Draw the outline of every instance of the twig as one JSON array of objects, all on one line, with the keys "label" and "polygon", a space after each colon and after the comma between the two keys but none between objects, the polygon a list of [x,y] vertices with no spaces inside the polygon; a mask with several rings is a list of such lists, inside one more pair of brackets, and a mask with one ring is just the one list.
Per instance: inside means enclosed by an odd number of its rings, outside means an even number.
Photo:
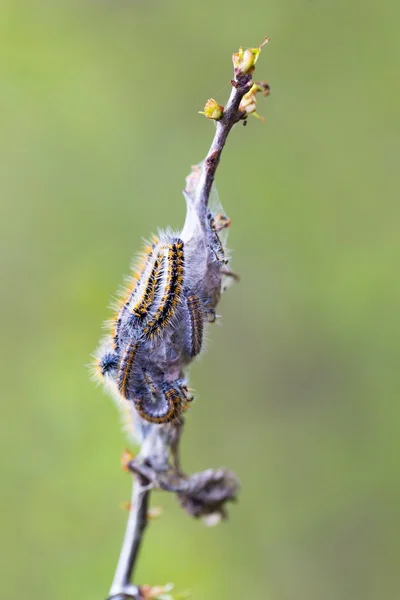
[{"label": "twig", "polygon": [[140,454],[128,464],[128,468],[135,476],[131,503],[127,526],[118,564],[108,600],[141,600],[145,598],[141,588],[130,584],[147,522],[147,513],[151,489],[158,489],[175,493],[182,508],[192,516],[212,519],[213,523],[226,518],[225,502],[235,500],[239,485],[239,481],[233,473],[225,469],[207,470],[187,477],[175,467],[180,464],[179,443],[183,422],[160,426],[155,426],[149,437],[145,441]]},{"label": "twig", "polygon": [[[181,471],[179,445],[184,423],[182,419],[166,425],[146,425],[147,429],[139,455],[127,465],[135,478],[128,521],[120,556],[108,600],[141,600],[154,597],[163,592],[162,588],[150,588],[146,586],[139,587],[130,583],[136,564],[146,525],[150,494],[152,489],[159,489],[175,493],[182,508],[192,516],[205,518],[211,524],[215,524],[218,520],[226,518],[226,503],[235,499],[240,484],[234,473],[224,469],[208,470],[188,476]],[[225,109],[212,100],[207,103],[215,112],[204,113],[207,117],[215,120],[216,130],[212,144],[200,170],[195,170],[187,180],[187,187],[184,192],[187,202],[187,215],[181,238],[190,242],[196,228],[193,223],[205,223],[207,208],[218,164],[229,133],[236,123],[247,118],[248,114],[255,113],[255,93],[262,88],[252,82],[252,73],[261,47],[241,51],[233,56],[234,67],[234,76],[231,93]],[[227,275],[235,276],[228,269]]]},{"label": "twig", "polygon": [[150,494],[149,483],[142,478],[138,478],[133,483],[130,511],[123,543],[115,575],[110,591],[110,599],[125,598],[140,598],[139,592],[138,588],[130,584],[131,579],[138,555],[142,539],[143,534],[148,522],[147,515]]},{"label": "twig", "polygon": [[239,106],[243,97],[250,89],[253,82],[251,73],[244,74],[240,73],[235,73],[235,77],[232,83],[232,90],[227,104],[224,109],[221,119],[216,122],[216,132],[209,151],[204,162],[204,168],[198,184],[196,195],[203,212],[202,217],[207,208],[209,198],[222,151],[232,127],[246,116],[244,112],[239,110]]},{"label": "twig", "polygon": [[[115,574],[109,595],[109,600],[121,600],[130,599],[141,600],[142,596],[138,587],[130,584],[139,552],[144,532],[148,522],[147,516],[151,490],[153,486],[151,479],[145,476],[142,471],[130,469],[137,475],[133,482],[132,493],[128,520],[124,538]],[[168,459],[168,442],[169,436],[164,434],[172,427],[167,425],[159,427],[153,425],[148,433],[136,462],[129,465],[136,464],[144,466],[148,462],[153,461],[158,469],[164,469]]]}]

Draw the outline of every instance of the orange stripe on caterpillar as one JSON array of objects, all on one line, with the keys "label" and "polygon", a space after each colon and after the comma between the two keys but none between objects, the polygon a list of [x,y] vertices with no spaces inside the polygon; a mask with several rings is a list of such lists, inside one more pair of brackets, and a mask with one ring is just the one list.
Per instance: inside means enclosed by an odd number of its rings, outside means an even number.
[{"label": "orange stripe on caterpillar", "polygon": [[143,290],[142,296],[140,300],[135,299],[135,306],[130,309],[135,316],[139,318],[144,318],[151,310],[158,287],[159,287],[162,274],[162,269],[163,253],[159,252],[155,259],[151,270],[148,275],[146,284]]},{"label": "orange stripe on caterpillar", "polygon": [[142,279],[143,275],[151,261],[154,255],[155,250],[158,244],[158,238],[154,237],[151,244],[145,246],[141,254],[140,254],[134,267],[134,271],[129,279],[126,287],[120,300],[120,309],[125,305],[128,305],[131,300],[134,293]]},{"label": "orange stripe on caterpillar", "polygon": [[155,250],[159,243],[159,239],[154,235],[150,243],[148,243],[143,249],[142,254],[138,258],[133,275],[133,279],[139,282],[145,270],[148,265],[154,254]]},{"label": "orange stripe on caterpillar", "polygon": [[143,330],[144,337],[148,339],[160,334],[165,327],[170,323],[181,297],[184,277],[184,259],[183,242],[179,239],[177,239],[167,246],[168,251],[164,259],[167,263],[166,283],[160,303],[154,315],[148,322]]},{"label": "orange stripe on caterpillar", "polygon": [[188,311],[189,328],[187,332],[188,338],[186,344],[188,353],[193,357],[197,355],[201,350],[203,338],[203,328],[204,310],[197,295],[191,295],[186,300]]},{"label": "orange stripe on caterpillar", "polygon": [[129,389],[128,389],[130,377],[135,359],[137,354],[139,344],[136,340],[130,342],[127,347],[122,357],[119,368],[118,373],[118,387],[119,391],[124,398],[129,399]]},{"label": "orange stripe on caterpillar", "polygon": [[178,417],[181,413],[184,405],[187,400],[183,392],[178,388],[171,386],[159,391],[155,399],[153,392],[148,396],[139,399],[135,401],[136,410],[141,417],[149,422],[158,424],[170,422]]},{"label": "orange stripe on caterpillar", "polygon": [[137,271],[131,277],[120,300],[118,301],[117,310],[112,321],[111,334],[114,341],[114,345],[117,350],[118,347],[118,342],[121,320],[121,313],[127,309],[135,293],[138,289],[142,279],[143,275],[151,261],[154,255],[155,250],[159,242],[158,237],[153,237],[151,245],[150,244],[145,247],[136,267]]}]

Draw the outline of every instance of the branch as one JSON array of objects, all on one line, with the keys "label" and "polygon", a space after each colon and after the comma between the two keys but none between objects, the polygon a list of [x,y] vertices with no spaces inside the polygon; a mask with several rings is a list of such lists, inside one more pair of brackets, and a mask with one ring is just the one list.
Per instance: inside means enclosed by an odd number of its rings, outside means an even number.
[{"label": "branch", "polygon": [[[157,489],[174,493],[181,507],[191,516],[204,519],[207,524],[212,525],[227,517],[225,503],[235,500],[239,487],[239,481],[233,473],[225,469],[208,470],[188,476],[183,473],[180,466],[180,440],[184,424],[183,418],[164,425],[146,424],[142,427],[144,440],[137,458],[132,455],[125,456],[123,467],[134,475],[134,480],[129,517],[119,560],[108,600],[142,600],[160,597],[173,598],[165,594],[171,588],[163,587],[136,586],[130,583],[133,575],[148,519],[148,509],[151,490]],[[208,100],[203,114],[216,122],[216,132],[209,151],[200,168],[194,168],[188,178],[184,193],[187,203],[187,216],[181,236],[186,243],[194,242],[197,236],[204,234],[208,205],[217,167],[229,133],[234,125],[241,121],[245,124],[249,114],[256,115],[256,93],[269,94],[269,86],[264,83],[254,84],[252,78],[255,64],[262,47],[268,40],[259,47],[243,50],[233,55],[234,75],[230,97],[225,107],[218,105],[215,100]]]},{"label": "branch", "polygon": [[238,109],[243,96],[250,90],[252,83],[252,78],[251,74],[237,75],[234,81],[230,97],[220,120],[216,121],[216,132],[209,151],[204,162],[204,168],[198,185],[197,194],[198,201],[204,212],[206,211],[215,175],[220,159],[222,151],[224,147],[230,131],[234,125],[244,118],[245,114]]},{"label": "branch", "polygon": [[147,515],[150,493],[147,481],[143,478],[137,478],[133,485],[129,517],[120,556],[112,585],[110,591],[110,599],[119,600],[130,597],[133,598],[140,598],[139,592],[138,588],[130,584],[130,582],[137,559],[144,531],[147,525]]},{"label": "branch", "polygon": [[175,493],[181,507],[189,514],[197,518],[203,517],[208,524],[214,524],[227,517],[225,506],[226,502],[235,500],[239,485],[237,477],[226,469],[208,470],[188,476],[182,473],[177,467],[180,462],[180,452],[179,443],[184,423],[180,421],[172,424],[154,427],[150,436],[146,440],[139,455],[135,459],[128,455],[124,468],[135,475],[129,517],[119,560],[108,600],[141,600],[154,597],[155,590],[162,592],[161,588],[137,587],[129,583],[133,574],[147,521],[147,514],[151,489],[157,489]]},{"label": "branch", "polygon": [[[123,543],[114,578],[110,591],[108,600],[124,600],[130,599],[141,600],[143,597],[140,589],[130,583],[134,571],[144,532],[148,522],[147,516],[151,490],[154,486],[151,479],[155,478],[150,473],[147,478],[142,472],[136,472],[137,478],[133,482],[132,493],[128,520]],[[135,462],[129,452],[123,455],[122,461],[124,470],[132,470],[134,464],[142,465],[154,463],[157,469],[164,469],[168,463],[168,440],[173,438],[164,436],[170,426],[166,425],[158,428],[153,425],[145,439],[140,453]]]},{"label": "branch", "polygon": [[[270,39],[266,38],[258,48],[244,50],[240,49],[238,53],[233,55],[234,71],[234,78],[231,82],[232,88],[229,99],[225,107],[219,106],[213,98],[207,102],[203,114],[209,118],[216,121],[216,132],[209,151],[204,162],[204,168],[201,175],[196,193],[197,199],[203,210],[203,217],[206,210],[219,161],[229,133],[234,125],[240,121],[246,124],[247,116],[252,113],[258,116],[255,111],[256,103],[255,93],[262,92],[264,96],[269,94],[269,84],[253,84],[252,76],[257,59],[261,49]],[[242,102],[248,94],[250,102]]]}]

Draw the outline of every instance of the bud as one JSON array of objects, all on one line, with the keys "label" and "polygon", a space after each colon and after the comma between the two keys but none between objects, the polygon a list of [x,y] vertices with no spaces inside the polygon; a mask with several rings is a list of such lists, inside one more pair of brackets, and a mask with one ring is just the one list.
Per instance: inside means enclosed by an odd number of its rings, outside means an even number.
[{"label": "bud", "polygon": [[155,506],[150,508],[149,507],[147,514],[148,519],[153,520],[158,519],[163,513],[163,507],[159,506]]},{"label": "bud", "polygon": [[250,114],[261,120],[265,120],[256,111],[257,105],[257,101],[256,94],[259,93],[266,97],[270,94],[270,88],[267,82],[256,82],[251,88],[243,97],[239,106],[239,110],[247,114],[243,117],[246,118]]},{"label": "bud", "polygon": [[209,99],[206,103],[203,111],[199,111],[199,114],[205,115],[208,119],[212,119],[217,121],[221,119],[224,111],[224,107],[220,105],[213,99]]},{"label": "bud", "polygon": [[269,38],[266,38],[258,48],[248,48],[246,49],[240,48],[239,51],[232,56],[233,63],[235,70],[236,70],[243,74],[246,74],[253,71],[259,55],[263,46],[269,42]]},{"label": "bud", "polygon": [[129,472],[129,463],[134,459],[134,455],[128,450],[126,449],[123,453],[121,457],[121,466],[124,471]]},{"label": "bud", "polygon": [[239,59],[237,62],[237,68],[244,74],[249,72],[254,66],[256,61],[256,55],[254,52],[255,49],[245,49],[247,50],[239,49]]}]

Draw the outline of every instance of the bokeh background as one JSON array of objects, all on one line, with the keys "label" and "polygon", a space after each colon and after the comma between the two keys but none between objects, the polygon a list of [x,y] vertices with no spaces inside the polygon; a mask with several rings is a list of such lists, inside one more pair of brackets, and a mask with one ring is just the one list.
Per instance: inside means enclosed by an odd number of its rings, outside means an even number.
[{"label": "bokeh background", "polygon": [[392,1],[255,0],[251,2],[110,1],[11,1],[0,5],[0,137],[2,390],[1,445],[1,589],[3,598],[36,600],[105,599],[115,570],[127,514],[119,506],[130,494],[130,478],[119,469],[120,453],[128,445],[121,432],[118,414],[110,399],[90,381],[86,366],[101,334],[101,322],[110,316],[107,306],[143,237],[161,226],[181,227],[185,207],[181,191],[190,166],[204,158],[214,129],[198,112],[208,97],[226,101],[231,75],[230,55],[241,45],[258,45],[266,34],[272,38],[257,64],[257,76],[270,82],[273,95],[258,108],[268,122],[249,121],[247,129],[237,127],[230,139],[217,175],[219,195],[233,223],[230,234],[234,268],[243,278],[221,302],[222,323],[211,330],[208,352],[193,366],[191,380],[200,397],[188,419],[184,442],[184,467],[191,471],[224,464],[237,472],[243,485],[239,503],[231,508],[229,522],[211,530],[182,513],[173,498],[155,494],[153,502],[164,507],[164,516],[149,527],[137,574],[139,583],[161,584],[171,581],[198,599],[361,600],[398,598],[400,586],[398,530],[399,514],[399,206],[399,3]]}]

